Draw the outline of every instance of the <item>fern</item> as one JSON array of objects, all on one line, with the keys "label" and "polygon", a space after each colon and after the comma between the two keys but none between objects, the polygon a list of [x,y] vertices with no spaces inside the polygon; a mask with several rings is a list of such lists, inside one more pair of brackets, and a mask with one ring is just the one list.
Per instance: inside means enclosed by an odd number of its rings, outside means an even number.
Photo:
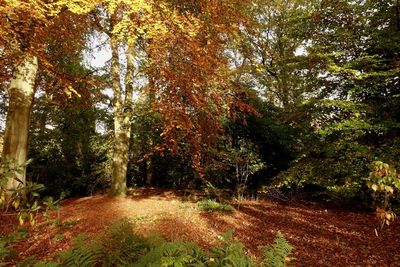
[{"label": "fern", "polygon": [[[127,219],[121,219],[109,227],[105,233],[90,242],[84,235],[79,235],[73,243],[73,248],[69,251],[62,253],[59,257],[57,262],[39,262],[33,266],[40,267],[60,266],[64,267],[81,266],[87,267],[96,266],[133,266],[140,267],[144,266],[153,267],[169,267],[202,266],[218,267],[222,266],[239,267],[251,267],[256,265],[244,251],[244,245],[240,242],[233,239],[233,232],[229,231],[223,234],[219,241],[219,244],[209,250],[204,250],[195,244],[181,241],[167,242],[159,236],[154,236],[146,238],[134,234],[133,229],[133,224]],[[284,266],[288,256],[291,252],[293,248],[285,239],[281,233],[278,233],[275,243],[265,248],[264,253],[264,260],[260,266],[271,266],[275,267]]]},{"label": "fern", "polygon": [[12,244],[24,239],[28,238],[28,232],[26,229],[20,228],[9,234],[5,236],[0,236],[0,267],[5,266],[7,266],[7,262],[11,260],[15,260],[18,259],[18,252],[14,249],[12,248]]},{"label": "fern", "polygon": [[262,266],[275,267],[282,267],[286,266],[286,262],[289,260],[289,256],[292,252],[293,248],[280,232],[278,232],[275,239],[273,244],[265,247],[263,255],[264,255],[264,260],[262,264]]},{"label": "fern", "polygon": [[101,239],[101,244],[103,253],[102,257],[103,265],[108,266],[123,265],[129,263],[135,262],[142,256],[149,251],[150,247],[149,243],[144,237],[136,235],[133,232],[134,225],[128,218],[124,218],[111,225],[108,229],[105,234]]},{"label": "fern", "polygon": [[221,239],[219,245],[211,249],[210,254],[209,266],[216,266],[249,267],[253,266],[252,262],[249,256],[246,255],[243,250],[245,246],[240,242],[233,239],[233,231],[230,230],[221,235]]},{"label": "fern", "polygon": [[200,201],[196,204],[198,204],[198,208],[203,211],[216,211],[231,212],[235,210],[234,207],[228,204],[222,204],[210,199],[207,199],[205,200]]},{"label": "fern", "polygon": [[67,252],[62,253],[60,256],[62,262],[61,266],[68,267],[74,267],[78,266],[87,267],[95,266],[98,262],[98,260],[101,254],[101,247],[95,242],[89,242],[85,235],[81,234],[74,240],[73,249]]},{"label": "fern", "polygon": [[10,251],[10,250],[7,246],[7,242],[3,239],[5,238],[0,238],[0,266],[3,266],[2,263],[7,257]]},{"label": "fern", "polygon": [[63,266],[59,263],[55,262],[42,261],[41,261],[37,262],[37,263],[32,266],[34,267],[58,267]]},{"label": "fern", "polygon": [[163,266],[167,267],[172,266],[176,267],[185,266],[206,266],[204,262],[207,262],[208,258],[205,252],[200,249],[197,245],[191,243],[175,241],[176,242],[161,243],[154,247],[144,256],[135,264],[131,266]]}]

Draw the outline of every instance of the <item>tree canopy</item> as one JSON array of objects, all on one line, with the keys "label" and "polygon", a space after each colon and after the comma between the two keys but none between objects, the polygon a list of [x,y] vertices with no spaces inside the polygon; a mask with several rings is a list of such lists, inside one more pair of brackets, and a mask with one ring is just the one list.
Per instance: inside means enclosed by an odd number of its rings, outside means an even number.
[{"label": "tree canopy", "polygon": [[[27,179],[45,184],[50,193],[66,192],[72,195],[84,195],[109,186],[113,195],[125,194],[127,186],[146,185],[185,187],[220,187],[245,194],[255,194],[263,188],[274,187],[293,194],[305,192],[310,188],[324,198],[339,199],[340,193],[359,204],[373,201],[366,181],[373,162],[379,160],[394,166],[398,165],[399,124],[400,20],[398,1],[350,1],[256,0],[196,1],[174,0],[152,1],[137,0],[57,1],[32,0],[26,1],[4,1],[0,2],[0,68],[1,110],[7,110],[2,161],[14,159],[19,166],[31,158],[26,175]],[[93,46],[108,51],[102,68],[90,66],[88,58],[102,56]],[[14,182],[4,187],[16,188],[20,182]],[[24,185],[25,174],[16,176]]]}]

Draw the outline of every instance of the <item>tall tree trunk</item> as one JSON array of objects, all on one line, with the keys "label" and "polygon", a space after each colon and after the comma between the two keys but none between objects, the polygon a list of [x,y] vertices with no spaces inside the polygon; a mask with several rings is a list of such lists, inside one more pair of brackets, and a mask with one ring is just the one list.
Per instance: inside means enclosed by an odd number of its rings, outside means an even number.
[{"label": "tall tree trunk", "polygon": [[130,46],[127,51],[127,68],[125,82],[125,98],[123,102],[123,93],[120,79],[121,75],[119,61],[118,42],[117,36],[111,35],[112,64],[111,68],[113,89],[114,96],[113,100],[114,110],[114,145],[112,169],[112,180],[110,194],[116,196],[126,194],[127,171],[129,147],[131,134],[131,124],[132,104],[133,82],[133,70],[134,66],[133,59],[133,50]]},{"label": "tall tree trunk", "polygon": [[[19,65],[15,67],[11,81],[9,91],[9,104],[4,139],[4,143],[2,155],[2,159],[9,158],[16,160],[16,164],[21,165],[27,161],[28,137],[31,112],[32,108],[35,89],[35,81],[38,68],[38,61],[36,56],[29,55],[27,54]],[[7,185],[7,189],[16,189],[19,183],[18,180],[10,179]],[[23,172],[16,175],[25,185],[26,179],[26,170],[23,166]]]}]

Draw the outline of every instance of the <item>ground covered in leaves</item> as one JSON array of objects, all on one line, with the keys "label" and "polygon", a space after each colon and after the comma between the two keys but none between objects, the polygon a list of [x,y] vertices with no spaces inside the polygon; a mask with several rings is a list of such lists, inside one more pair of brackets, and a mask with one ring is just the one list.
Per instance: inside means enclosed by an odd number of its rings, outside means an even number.
[{"label": "ground covered in leaves", "polygon": [[[212,244],[221,233],[230,229],[234,229],[234,236],[244,244],[248,253],[254,256],[260,256],[260,248],[273,241],[279,230],[295,248],[291,265],[296,266],[400,266],[400,225],[398,221],[389,227],[384,228],[377,237],[374,229],[377,222],[374,214],[330,209],[311,203],[281,203],[264,200],[241,202],[234,212],[227,213],[217,212],[203,212],[198,209],[196,204],[176,192],[147,189],[132,191],[130,196],[123,198],[112,198],[105,195],[97,195],[83,198],[69,199],[62,202],[63,207],[59,214],[53,212],[51,221],[40,218],[37,227],[29,229],[29,237],[14,244],[14,249],[19,253],[18,260],[33,256],[37,259],[51,259],[60,251],[70,248],[71,242],[81,232],[94,236],[103,230],[105,226],[122,217],[128,217],[136,224],[136,231],[144,235],[157,232],[171,240],[188,240],[206,247]],[[15,230],[19,226],[14,213],[0,214],[0,233],[4,235]],[[55,222],[58,216],[59,222]]]}]

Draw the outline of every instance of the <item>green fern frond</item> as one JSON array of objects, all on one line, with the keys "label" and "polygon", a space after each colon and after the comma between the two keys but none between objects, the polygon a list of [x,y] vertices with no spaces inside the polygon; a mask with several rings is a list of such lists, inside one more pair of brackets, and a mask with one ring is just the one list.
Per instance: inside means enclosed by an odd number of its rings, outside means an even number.
[{"label": "green fern frond", "polygon": [[293,248],[289,243],[284,237],[281,232],[278,232],[275,239],[273,244],[265,247],[263,255],[264,255],[264,260],[262,266],[269,267],[282,267],[286,266]]},{"label": "green fern frond", "polygon": [[220,266],[245,267],[249,267],[253,266],[252,262],[250,257],[244,253],[244,245],[240,242],[233,239],[233,230],[229,230],[222,234],[221,237],[220,244],[210,250],[210,257],[212,260],[209,264],[209,266]]},{"label": "green fern frond", "polygon": [[[160,237],[145,238],[137,235],[133,232],[133,224],[128,220],[122,219],[110,226],[104,234],[90,241],[83,235],[79,235],[73,243],[73,248],[69,251],[63,253],[59,256],[59,260],[55,262],[39,262],[34,266],[39,267],[55,266],[70,267],[81,266],[85,267],[100,266],[168,267],[187,267],[185,266],[210,267],[248,267],[257,266],[248,255],[244,252],[244,246],[241,242],[234,240],[232,231],[228,231],[221,235],[218,245],[208,250],[203,250],[197,245],[192,243],[179,241],[167,242]],[[276,267],[285,266],[288,258],[293,248],[286,240],[281,233],[278,233],[274,243],[264,249],[264,260],[260,266],[271,266]]]},{"label": "green fern frond", "polygon": [[98,261],[99,257],[101,253],[100,246],[94,242],[88,242],[87,236],[80,234],[74,241],[73,245],[73,249],[67,252],[62,253],[60,256],[62,262],[61,266],[70,267],[82,266],[83,267],[90,267],[95,266]]},{"label": "green fern frond", "polygon": [[140,257],[147,253],[150,248],[149,242],[143,237],[135,234],[133,231],[134,225],[128,218],[124,218],[119,220],[113,224],[106,230],[106,234],[100,239],[102,253],[102,257],[103,265],[108,266],[124,265],[128,263],[136,262]]},{"label": "green fern frond", "polygon": [[162,243],[157,246],[153,248],[133,266],[161,266],[165,267],[190,266],[207,266],[204,264],[208,259],[207,255],[196,245],[191,243],[175,241],[175,242]]}]

